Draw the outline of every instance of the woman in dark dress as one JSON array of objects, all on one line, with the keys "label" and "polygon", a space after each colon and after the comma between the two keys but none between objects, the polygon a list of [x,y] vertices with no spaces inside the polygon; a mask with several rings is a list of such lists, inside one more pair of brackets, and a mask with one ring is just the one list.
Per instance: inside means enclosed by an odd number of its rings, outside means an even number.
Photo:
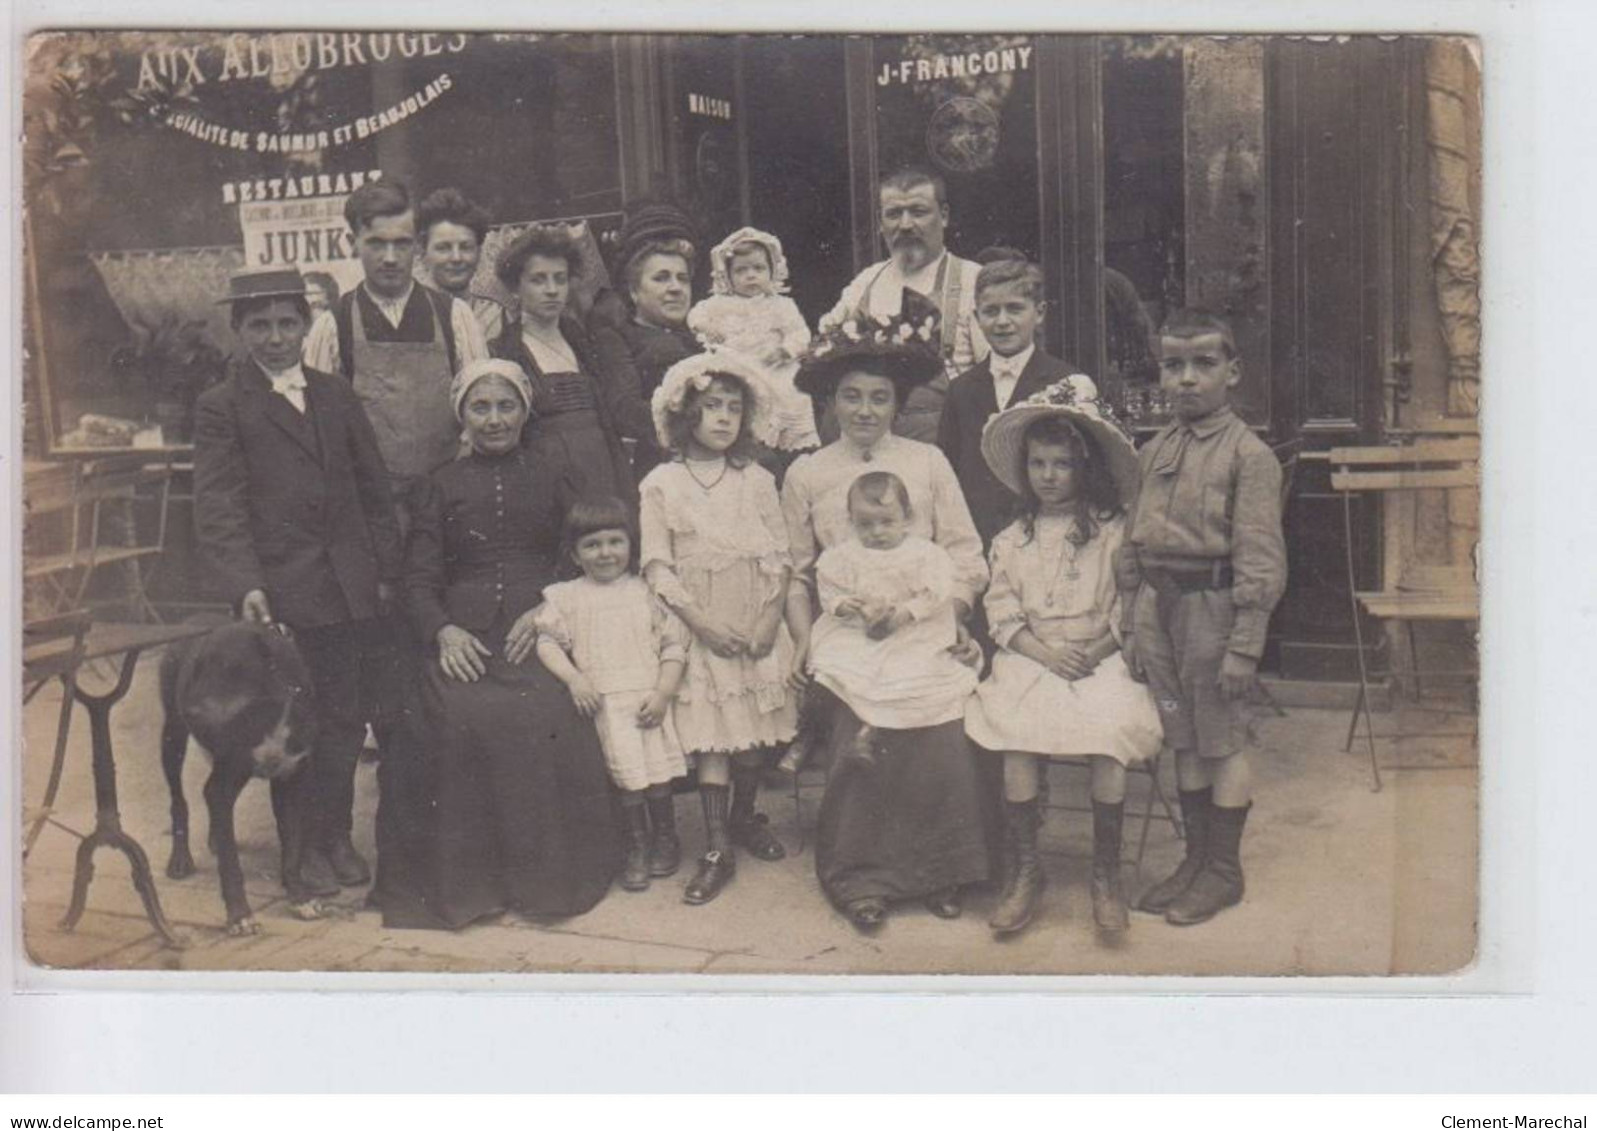
[{"label": "woman in dark dress", "polygon": [[[910,497],[910,532],[937,543],[954,559],[960,658],[972,664],[979,659],[963,622],[988,582],[981,542],[950,464],[937,446],[892,434],[892,421],[908,392],[940,371],[936,310],[906,291],[903,314],[881,324],[853,320],[816,341],[801,365],[797,388],[835,409],[843,433],[836,441],[793,462],[783,483],[782,500],[797,583],[789,590],[789,627],[810,625],[814,618],[815,565],[820,553],[850,537],[847,499],[851,485],[865,471],[889,471],[900,477]],[[891,903],[919,899],[937,916],[951,919],[962,913],[962,887],[989,878],[989,833],[978,786],[976,757],[960,721],[895,730],[879,729],[873,758],[848,757],[862,724],[845,703],[815,683],[806,694],[818,699],[822,743],[831,760],[816,838],[816,873],[829,900],[862,932],[879,928]],[[810,645],[808,628],[796,633],[797,664],[801,665]],[[795,667],[794,681],[804,680],[802,667]]]},{"label": "woman in dark dress", "polygon": [[600,366],[616,378],[618,387],[635,388],[643,418],[641,431],[629,421],[622,426],[624,434],[637,440],[633,468],[638,481],[664,459],[653,432],[649,404],[666,371],[679,361],[704,351],[685,323],[692,304],[692,246],[681,240],[649,240],[634,248],[624,266],[624,280],[631,308],[631,318],[618,326],[600,326],[595,333],[595,345]]},{"label": "woman in dark dress", "polygon": [[511,244],[495,265],[499,279],[519,299],[519,309],[507,315],[499,334],[489,343],[491,355],[517,363],[528,377],[532,392],[531,421],[523,437],[529,449],[564,475],[580,493],[621,498],[636,507],[636,483],[620,437],[652,430],[652,418],[637,388],[631,368],[617,370],[601,363],[581,326],[567,311],[572,282],[581,268],[581,250],[569,234],[560,227],[532,227]]},{"label": "woman in dark dress", "polygon": [[450,391],[472,452],[434,472],[418,489],[407,560],[408,602],[415,628],[434,653],[422,676],[419,700],[423,736],[432,755],[430,849],[423,886],[430,923],[402,922],[388,925],[439,925],[457,928],[506,909],[536,916],[570,916],[586,911],[604,897],[620,860],[608,779],[595,730],[577,711],[564,687],[536,660],[532,611],[556,574],[561,524],[559,466],[519,441],[533,389],[518,365],[495,359],[468,363]]}]

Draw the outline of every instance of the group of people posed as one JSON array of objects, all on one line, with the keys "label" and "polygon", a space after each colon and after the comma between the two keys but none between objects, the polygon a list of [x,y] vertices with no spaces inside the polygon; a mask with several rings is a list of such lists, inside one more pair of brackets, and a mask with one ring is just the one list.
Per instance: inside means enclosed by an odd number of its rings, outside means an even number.
[{"label": "group of people posed", "polygon": [[[389,926],[457,928],[509,910],[533,917],[580,915],[615,887],[639,892],[691,865],[681,896],[690,905],[716,900],[746,862],[787,855],[756,801],[768,777],[813,766],[827,771],[814,848],[819,888],[859,931],[877,931],[894,906],[917,901],[941,918],[958,917],[973,886],[993,884],[992,931],[1011,936],[1034,920],[1046,880],[1038,844],[1048,759],[1090,760],[1093,919],[1101,932],[1125,932],[1131,918],[1120,870],[1126,770],[1173,750],[1186,843],[1180,867],[1133,902],[1175,925],[1202,923],[1243,898],[1241,841],[1252,798],[1242,710],[1286,576],[1276,459],[1228,406],[1241,374],[1231,327],[1201,311],[1174,314],[1158,332],[1158,367],[1176,419],[1138,450],[1088,377],[1038,343],[1047,294],[1041,268],[1009,248],[962,260],[944,246],[949,207],[936,174],[906,169],[880,182],[880,225],[889,256],[856,277],[813,331],[790,297],[781,239],[746,226],[708,251],[709,296],[693,301],[701,238],[688,216],[664,200],[628,208],[609,286],[580,315],[571,298],[584,258],[566,228],[533,226],[505,248],[494,269],[514,300],[506,307],[472,293],[489,218],[454,188],[414,202],[403,184],[378,179],[350,195],[345,212],[365,279],[331,299],[293,270],[244,270],[226,297],[242,349],[227,380],[201,396],[196,417],[197,539],[244,619],[291,628],[314,683],[322,728],[304,780],[314,833],[285,887],[296,906],[363,884]],[[376,875],[351,842],[353,780],[369,726],[379,748]],[[678,833],[678,801],[694,791],[702,802],[702,837]]]}]

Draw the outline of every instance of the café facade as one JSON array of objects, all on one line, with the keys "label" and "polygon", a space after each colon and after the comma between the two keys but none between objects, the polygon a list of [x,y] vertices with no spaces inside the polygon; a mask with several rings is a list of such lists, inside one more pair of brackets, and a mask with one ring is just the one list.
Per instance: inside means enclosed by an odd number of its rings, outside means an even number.
[{"label": "caf\u00e9 facade", "polygon": [[[1047,344],[1093,376],[1141,433],[1164,419],[1148,333],[1168,308],[1200,304],[1233,319],[1243,360],[1239,410],[1291,467],[1286,516],[1293,582],[1274,622],[1267,667],[1287,680],[1347,680],[1354,648],[1342,496],[1330,486],[1329,449],[1475,433],[1479,385],[1480,64],[1468,40],[1412,37],[1134,37],[1097,35],[691,36],[212,31],[41,34],[29,42],[25,105],[26,452],[35,465],[61,464],[109,442],[168,454],[175,469],[160,561],[147,580],[154,609],[164,614],[214,599],[194,558],[182,476],[192,399],[217,375],[233,341],[215,299],[240,264],[286,262],[352,283],[359,273],[340,213],[345,195],[372,177],[403,178],[417,193],[457,185],[504,226],[558,219],[585,223],[601,260],[630,200],[667,193],[686,206],[711,240],[746,223],[774,231],[786,245],[794,298],[812,324],[859,269],[882,257],[875,202],[878,179],[904,164],[934,167],[948,180],[951,248],[965,256],[999,243],[1034,256],[1048,276]],[[1371,582],[1411,567],[1464,569],[1478,537],[1477,507],[1450,494],[1420,495],[1397,506],[1354,501],[1353,571]]]}]

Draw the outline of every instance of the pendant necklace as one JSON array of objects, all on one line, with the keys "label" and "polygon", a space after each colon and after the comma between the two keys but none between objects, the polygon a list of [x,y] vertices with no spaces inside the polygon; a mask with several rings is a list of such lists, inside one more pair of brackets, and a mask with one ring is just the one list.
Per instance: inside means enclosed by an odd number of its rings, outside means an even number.
[{"label": "pendant necklace", "polygon": [[708,482],[704,481],[694,469],[694,462],[710,463],[715,461],[696,461],[684,458],[683,464],[689,475],[700,489],[706,493],[714,489],[726,476],[730,466],[723,456],[719,461],[721,466],[718,474]]},{"label": "pendant necklace", "polygon": [[1053,576],[1045,595],[1045,605],[1051,607],[1055,604],[1055,597],[1061,581],[1076,582],[1080,577],[1080,571],[1076,563],[1079,548],[1069,537],[1071,527],[1067,524],[1061,536],[1062,548]]}]

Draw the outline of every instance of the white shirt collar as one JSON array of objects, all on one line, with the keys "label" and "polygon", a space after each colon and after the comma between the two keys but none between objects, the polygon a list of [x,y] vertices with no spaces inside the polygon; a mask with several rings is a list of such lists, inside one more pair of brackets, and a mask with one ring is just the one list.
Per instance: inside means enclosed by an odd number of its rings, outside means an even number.
[{"label": "white shirt collar", "polygon": [[303,389],[307,386],[303,366],[297,362],[286,369],[279,371],[272,371],[258,361],[256,363],[272,384],[274,391],[281,392],[286,388]]},{"label": "white shirt collar", "polygon": [[946,247],[941,254],[913,272],[907,273],[902,270],[896,258],[892,260],[894,270],[898,275],[903,286],[935,298],[931,293],[935,285],[937,272],[949,253]]},{"label": "white shirt collar", "polygon": [[1035,351],[1035,343],[1015,355],[1006,358],[995,353],[989,354],[989,364],[993,379],[995,395],[999,409],[1003,409],[1009,406],[1020,378]]},{"label": "white shirt collar", "polygon": [[1035,351],[1035,342],[1018,353],[1009,357],[1005,357],[993,352],[989,355],[991,367],[995,377],[1002,372],[1015,380],[1021,375]]},{"label": "white shirt collar", "polygon": [[396,328],[402,320],[404,310],[416,285],[413,278],[407,284],[405,291],[399,296],[392,298],[382,296],[373,291],[367,282],[363,280],[361,285],[367,295],[385,316]]}]

